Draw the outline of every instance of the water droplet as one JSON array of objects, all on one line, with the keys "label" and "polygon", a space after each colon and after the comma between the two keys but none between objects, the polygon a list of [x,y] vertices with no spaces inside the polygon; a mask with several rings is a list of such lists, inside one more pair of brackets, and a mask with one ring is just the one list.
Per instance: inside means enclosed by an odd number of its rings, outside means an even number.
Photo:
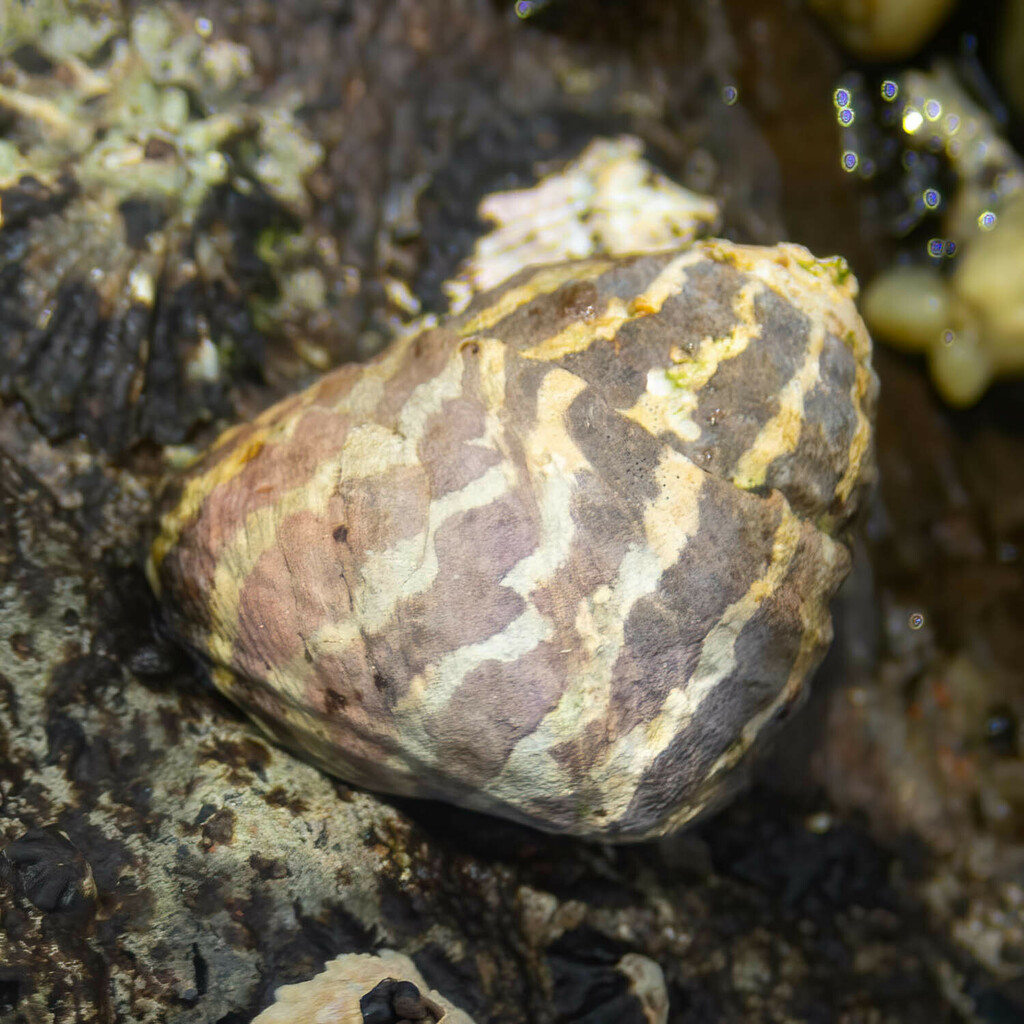
[{"label": "water droplet", "polygon": [[904,130],[907,134],[913,134],[917,132],[924,122],[924,116],[918,111],[911,108],[904,113],[902,125]]},{"label": "water droplet", "polygon": [[916,631],[921,629],[925,624],[925,616],[918,612],[910,614],[908,621],[908,624],[911,629]]},{"label": "water droplet", "polygon": [[822,811],[811,815],[805,821],[805,826],[807,830],[813,834],[820,835],[825,835],[833,828],[833,816],[826,811]]}]

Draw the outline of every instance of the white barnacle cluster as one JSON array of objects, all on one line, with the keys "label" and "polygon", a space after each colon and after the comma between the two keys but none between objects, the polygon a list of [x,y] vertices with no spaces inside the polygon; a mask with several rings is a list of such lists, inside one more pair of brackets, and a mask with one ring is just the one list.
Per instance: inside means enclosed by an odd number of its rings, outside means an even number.
[{"label": "white barnacle cluster", "polygon": [[[361,1024],[370,1019],[382,1019],[381,1012],[393,1011],[387,1019],[419,1020],[426,1024],[473,1024],[473,1019],[435,990],[431,990],[409,956],[383,948],[377,954],[345,954],[327,962],[322,972],[307,981],[278,988],[273,1003],[253,1020],[253,1024],[294,1024],[299,1021],[315,1024]],[[663,972],[655,961],[636,953],[626,953],[614,967],[627,980],[628,988],[647,1024],[667,1024],[669,1003]],[[398,984],[405,990],[395,997],[386,991],[399,992]]]},{"label": "white barnacle cluster", "polygon": [[[17,131],[0,143],[0,187],[29,172],[44,180],[58,175],[72,162],[77,179],[87,191],[105,189],[119,196],[168,197],[185,213],[195,213],[209,189],[228,180],[231,171],[225,149],[228,141],[247,131],[256,135],[256,156],[248,170],[259,183],[282,202],[301,205],[305,196],[299,184],[322,159],[322,148],[299,127],[292,114],[299,98],[286,96],[277,106],[251,104],[253,61],[248,48],[226,39],[215,38],[207,18],[191,19],[174,6],[141,9],[126,21],[115,5],[50,3],[10,6],[9,17],[0,20],[0,58],[6,77],[0,89],[0,105],[18,117]],[[60,73],[35,74],[11,57],[29,46],[58,68]]]},{"label": "white barnacle cluster", "polygon": [[472,1019],[437,992],[431,990],[409,957],[394,951],[385,949],[376,954],[349,954],[340,956],[326,964],[324,971],[306,982],[280,987],[275,994],[275,1002],[255,1018],[253,1024],[293,1024],[299,1020],[319,1024],[361,1024],[366,1019],[360,1004],[379,985],[390,980],[407,981],[416,987],[422,1005],[417,1008],[425,1024],[432,1021],[436,1024],[473,1024]]},{"label": "white barnacle cluster", "polygon": [[902,130],[909,146],[924,152],[942,153],[958,179],[953,196],[926,195],[923,200],[944,208],[942,227],[944,238],[930,242],[928,265],[897,265],[878,276],[866,290],[862,307],[866,321],[878,337],[896,348],[926,354],[936,388],[947,403],[961,408],[974,404],[996,378],[1024,373],[1024,160],[999,133],[991,117],[967,96],[950,69],[941,65],[931,72],[908,71],[889,86],[883,98],[899,105]]},{"label": "white barnacle cluster", "polygon": [[494,193],[484,198],[479,207],[479,216],[495,226],[475,243],[473,252],[444,287],[454,314],[462,311],[476,293],[491,289],[526,266],[601,255],[616,256],[682,247],[719,226],[720,212],[715,200],[682,187],[663,175],[642,157],[643,143],[632,135],[610,139],[595,139],[562,170],[548,175],[532,188]]}]

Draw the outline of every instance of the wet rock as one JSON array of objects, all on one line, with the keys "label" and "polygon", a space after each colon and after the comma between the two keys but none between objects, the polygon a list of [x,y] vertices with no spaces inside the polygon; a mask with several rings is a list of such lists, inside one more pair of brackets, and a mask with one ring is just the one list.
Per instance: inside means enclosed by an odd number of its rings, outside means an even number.
[{"label": "wet rock", "polygon": [[[824,742],[833,770],[817,776],[844,808],[858,808],[893,845],[881,847],[852,816],[810,816],[804,720],[796,795],[766,785],[693,833],[689,849],[607,852],[427,804],[390,804],[330,781],[271,747],[208,692],[190,664],[133,659],[151,641],[144,586],[122,567],[147,523],[151,484],[165,452],[136,452],[132,476],[77,438],[49,444],[11,397],[38,393],[35,412],[46,408],[44,381],[27,371],[18,391],[6,376],[0,437],[0,846],[47,822],[71,836],[97,882],[97,909],[88,938],[6,886],[0,926],[0,1018],[23,1024],[82,1021],[199,1024],[252,1020],[280,985],[308,980],[335,956],[392,946],[413,958],[428,990],[441,991],[480,1024],[554,1024],[552,973],[610,984],[613,998],[634,998],[621,965],[641,956],[661,967],[673,1021],[888,1019],[927,1024],[971,1014],[994,1022],[1021,1016],[1013,850],[982,831],[967,863],[939,874],[927,916],[918,885],[930,861],[891,838],[909,819],[886,801],[906,783],[972,762],[1004,802],[1017,791],[1016,758],[984,738],[993,707],[1020,714],[1019,553],[1022,549],[1018,414],[988,404],[956,427],[973,440],[965,458],[950,464],[955,434],[930,429],[918,406],[926,381],[906,389],[887,374],[884,476],[899,492],[879,527],[885,586],[909,611],[922,608],[935,628],[916,632],[870,701],[837,706]],[[632,131],[657,151],[660,166],[688,186],[726,199],[726,229],[750,241],[781,238],[780,201],[794,238],[870,262],[879,224],[852,211],[834,151],[834,54],[786,5],[615,3],[584,19],[576,2],[549,6],[568,13],[560,29],[518,24],[510,5],[441,0],[213,2],[187,7],[252,54],[259,87],[286,78],[302,90],[301,120],[325,149],[324,169],[310,180],[315,226],[300,241],[326,284],[325,310],[308,311],[305,284],[280,303],[286,351],[313,326],[331,361],[382,343],[392,311],[381,279],[439,285],[474,244],[480,195],[536,181],[538,160],[570,158],[594,135]],[[59,248],[34,231],[63,219],[82,194],[59,175],[11,182],[4,201],[6,260],[0,293],[9,298],[19,250],[47,260]],[[173,437],[186,436],[219,406],[180,395],[178,310],[204,307],[184,299],[170,306],[152,414]],[[972,634],[1009,670],[973,672],[974,685],[913,699],[937,638],[957,648]],[[165,208],[113,204],[107,213],[120,252],[137,260],[139,235],[168,230]],[[105,395],[64,389],[83,399],[81,419],[52,408],[99,440],[133,435]],[[227,248],[257,290],[267,262],[290,269],[288,246],[272,231],[270,250]],[[21,75],[46,76],[61,58],[19,39],[11,52]],[[937,834],[955,835],[981,806],[985,822],[998,801],[974,802],[969,784]],[[234,225],[267,223],[226,192],[213,222],[238,240]],[[233,378],[225,401],[245,414],[268,404],[267,388]],[[22,338],[55,290],[26,305],[4,306],[0,320]],[[552,945],[585,927],[606,962],[580,965],[587,950]],[[261,364],[280,387],[303,370],[277,357]],[[240,302],[227,286],[209,298],[230,326]],[[871,634],[872,613],[856,620],[860,651],[886,645]],[[230,842],[202,831],[219,811],[230,811]],[[935,794],[980,776],[938,773]],[[147,165],[169,160],[168,150],[151,139],[142,153]],[[721,90],[739,81],[739,102],[724,108]],[[948,758],[966,739],[979,757]],[[14,4],[19,15],[67,8]],[[948,559],[932,540],[955,535]],[[925,770],[903,771],[912,753]]]}]

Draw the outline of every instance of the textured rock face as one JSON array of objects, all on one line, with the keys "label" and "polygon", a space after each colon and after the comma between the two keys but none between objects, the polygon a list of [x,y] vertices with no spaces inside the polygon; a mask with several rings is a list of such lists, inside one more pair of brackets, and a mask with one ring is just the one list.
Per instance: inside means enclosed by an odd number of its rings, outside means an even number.
[{"label": "textured rock face", "polygon": [[215,683],[282,741],[348,780],[380,790],[444,799],[553,830],[618,840],[661,834],[682,825],[730,791],[737,766],[768,725],[786,714],[832,638],[828,602],[850,565],[840,536],[872,474],[871,425],[876,388],[867,335],[852,303],[853,284],[843,266],[818,262],[801,247],[750,248],[714,241],[664,255],[566,264],[525,271],[441,327],[401,341],[369,365],[343,368],[223,437],[185,483],[181,504],[165,518],[150,568],[180,634],[212,662]]}]

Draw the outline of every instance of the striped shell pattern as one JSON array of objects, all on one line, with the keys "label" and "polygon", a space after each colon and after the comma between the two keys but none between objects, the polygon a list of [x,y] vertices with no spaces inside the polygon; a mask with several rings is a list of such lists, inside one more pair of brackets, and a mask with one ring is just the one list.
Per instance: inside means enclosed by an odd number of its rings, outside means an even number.
[{"label": "striped shell pattern", "polygon": [[278,740],[346,780],[375,790],[440,799],[555,831],[615,841],[642,839],[677,829],[733,790],[747,755],[796,702],[831,640],[830,599],[850,567],[846,530],[873,476],[872,419],[877,388],[867,334],[853,303],[856,285],[841,261],[819,261],[795,244],[758,249],[712,239],[675,252],[528,268],[436,328],[400,340],[371,363],[342,367],[223,436],[189,475],[153,549],[150,572],[178,634],[209,661],[214,683]]}]

